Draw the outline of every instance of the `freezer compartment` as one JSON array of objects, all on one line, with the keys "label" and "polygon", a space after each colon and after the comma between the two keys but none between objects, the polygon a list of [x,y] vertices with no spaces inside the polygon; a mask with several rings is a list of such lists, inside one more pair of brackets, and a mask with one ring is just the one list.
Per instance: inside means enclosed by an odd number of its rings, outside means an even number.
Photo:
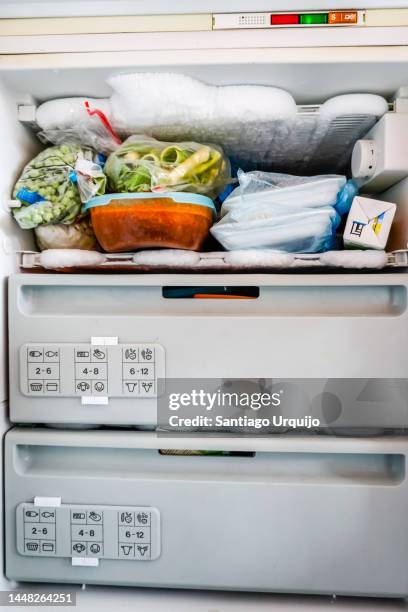
[{"label": "freezer compartment", "polygon": [[[160,391],[158,384],[161,379],[307,379],[406,379],[405,347],[408,339],[407,312],[408,276],[402,273],[362,275],[219,275],[214,288],[214,278],[207,275],[116,275],[102,276],[72,275],[16,275],[11,277],[9,287],[10,413],[12,422],[153,426],[157,424],[157,397]],[[406,406],[395,407],[380,393],[376,407],[363,410],[361,401],[347,399],[343,418],[349,415],[358,427],[405,428],[408,421]],[[252,292],[249,299],[231,299],[231,294]],[[191,295],[197,295],[208,299],[191,299]],[[336,423],[350,426],[350,420]]]},{"label": "freezer compartment", "polygon": [[[27,581],[245,590],[400,597],[407,595],[408,532],[406,522],[406,474],[407,438],[358,439],[262,438],[256,439],[227,437],[163,438],[155,434],[111,431],[73,432],[15,429],[7,433],[5,462],[6,575],[11,579]],[[149,538],[156,538],[154,560],[133,556],[137,527],[143,511],[152,526]],[[73,565],[71,549],[77,542],[94,543],[97,536],[102,549],[85,552],[85,559],[93,558],[93,566]],[[224,450],[224,456],[162,454],[171,450]],[[132,550],[131,559],[110,552],[123,544]],[[91,516],[103,519],[104,534],[96,533]],[[36,518],[36,511],[48,514],[45,518]],[[50,551],[52,541],[56,543],[56,551]],[[43,550],[43,541],[48,542],[48,550]],[[47,535],[40,535],[45,526]]]}]

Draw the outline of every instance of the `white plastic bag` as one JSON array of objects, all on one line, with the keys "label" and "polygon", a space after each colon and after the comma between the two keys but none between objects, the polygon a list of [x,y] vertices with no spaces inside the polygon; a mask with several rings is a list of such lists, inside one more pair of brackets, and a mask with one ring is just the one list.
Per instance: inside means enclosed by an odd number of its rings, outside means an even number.
[{"label": "white plastic bag", "polygon": [[304,177],[262,172],[253,172],[245,173],[239,170],[238,177],[240,186],[232,192],[223,204],[221,211],[221,220],[211,228],[211,232],[220,243],[228,250],[255,248],[271,248],[278,251],[308,253],[323,251],[331,247],[340,218],[335,209],[338,195],[346,183],[345,176],[330,175],[310,177]]}]

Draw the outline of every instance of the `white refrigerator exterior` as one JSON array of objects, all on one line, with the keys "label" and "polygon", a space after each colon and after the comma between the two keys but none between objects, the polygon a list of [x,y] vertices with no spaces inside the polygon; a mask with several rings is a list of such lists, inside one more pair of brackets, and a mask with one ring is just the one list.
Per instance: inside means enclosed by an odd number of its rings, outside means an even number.
[{"label": "white refrigerator exterior", "polygon": [[[408,28],[402,12],[400,25],[379,25],[375,27],[298,29],[221,31],[141,31],[82,34],[46,34],[8,35],[1,30],[0,41],[0,112],[2,127],[2,143],[0,147],[0,255],[0,269],[3,298],[0,305],[3,324],[0,329],[2,374],[0,383],[1,423],[3,432],[9,428],[7,400],[7,373],[6,286],[9,275],[17,270],[16,252],[34,247],[26,233],[22,232],[11,222],[7,205],[13,184],[23,164],[28,161],[39,147],[31,131],[18,122],[18,106],[60,97],[77,95],[108,96],[110,91],[104,79],[113,72],[130,71],[177,71],[215,84],[246,83],[273,85],[289,90],[299,104],[316,104],[335,94],[360,91],[377,93],[390,98],[399,87],[407,84],[408,64]],[[243,610],[284,609],[292,603],[255,596],[194,596],[190,594],[166,595],[149,592],[93,588],[79,597],[79,609],[109,610],[120,602],[121,609],[187,610],[214,607],[221,601],[226,609]],[[169,12],[168,2],[109,2],[103,1],[61,2],[0,2],[0,19],[152,14],[163,15]],[[231,11],[231,2],[224,1],[193,3],[179,0],[171,5],[171,14],[205,14]],[[379,0],[347,2],[325,2],[324,9],[357,9],[408,8],[408,2]],[[252,2],[250,11],[287,11],[286,3],[273,1]],[[321,3],[297,1],[290,10],[321,10]],[[248,12],[248,2],[237,0],[232,10]],[[308,609],[309,603],[297,600],[293,605],[295,610]],[[17,586],[4,578],[0,586],[5,589]],[[404,592],[400,576],[397,592]],[[374,601],[370,609],[377,609]],[[321,605],[313,602],[311,608]],[[405,454],[402,446],[398,453]]]}]

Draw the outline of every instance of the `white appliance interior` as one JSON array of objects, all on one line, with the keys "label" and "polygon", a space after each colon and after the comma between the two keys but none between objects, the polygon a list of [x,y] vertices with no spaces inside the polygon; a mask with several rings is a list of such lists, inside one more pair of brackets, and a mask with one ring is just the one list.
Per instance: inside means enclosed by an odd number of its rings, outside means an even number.
[{"label": "white appliance interior", "polygon": [[[13,183],[22,167],[33,155],[39,146],[30,129],[21,125],[17,118],[17,105],[65,96],[83,95],[102,96],[110,95],[104,79],[114,71],[129,70],[174,70],[213,83],[253,83],[274,85],[290,90],[299,104],[317,104],[332,96],[342,93],[362,91],[376,93],[389,97],[402,85],[408,64],[408,50],[397,48],[365,48],[357,55],[354,49],[321,50],[273,51],[256,50],[240,52],[195,49],[191,54],[186,52],[156,53],[135,52],[105,54],[32,56],[0,58],[1,78],[0,114],[2,123],[2,146],[0,150],[0,195],[2,202],[8,201]],[[8,275],[17,269],[16,251],[33,249],[29,234],[18,230],[4,206],[0,213],[1,226],[0,245],[0,269],[3,297]],[[2,373],[0,391],[2,406],[2,427],[4,432],[9,426],[7,417],[6,352],[6,328],[4,323],[1,329],[1,359]],[[0,306],[5,321],[5,301],[4,296]],[[101,609],[101,598],[95,598],[94,605]],[[0,586],[5,588],[11,585],[4,579]],[[30,3],[21,3],[26,11]],[[320,61],[323,53],[326,61]]]}]

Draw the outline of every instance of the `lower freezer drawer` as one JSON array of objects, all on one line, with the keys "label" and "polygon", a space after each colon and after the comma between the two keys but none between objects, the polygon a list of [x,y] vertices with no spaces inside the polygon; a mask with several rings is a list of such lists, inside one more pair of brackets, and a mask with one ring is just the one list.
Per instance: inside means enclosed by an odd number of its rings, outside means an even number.
[{"label": "lower freezer drawer", "polygon": [[[408,491],[406,477],[407,438],[351,439],[329,438],[303,438],[161,437],[157,434],[114,431],[53,431],[42,429],[15,428],[6,435],[5,501],[6,539],[6,575],[11,579],[26,581],[84,583],[142,586],[247,590],[398,597],[408,595]],[[191,454],[203,448],[208,454]],[[181,449],[188,449],[190,454],[178,454]]]}]

